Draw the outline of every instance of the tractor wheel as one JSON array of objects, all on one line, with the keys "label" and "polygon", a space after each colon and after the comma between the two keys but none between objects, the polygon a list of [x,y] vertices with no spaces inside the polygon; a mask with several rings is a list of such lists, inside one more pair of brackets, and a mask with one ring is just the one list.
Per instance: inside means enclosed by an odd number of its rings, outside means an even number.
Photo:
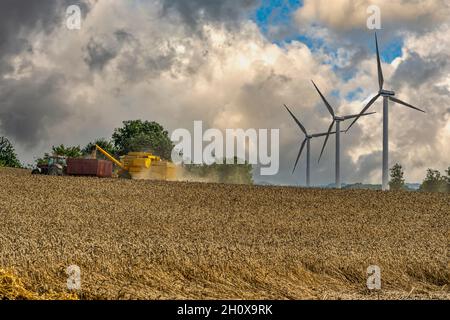
[{"label": "tractor wheel", "polygon": [[31,174],[33,175],[37,175],[41,174],[41,171],[39,169],[36,169],[32,170]]},{"label": "tractor wheel", "polygon": [[62,176],[62,170],[57,167],[51,167],[50,169],[49,167],[48,175],[53,176]]}]

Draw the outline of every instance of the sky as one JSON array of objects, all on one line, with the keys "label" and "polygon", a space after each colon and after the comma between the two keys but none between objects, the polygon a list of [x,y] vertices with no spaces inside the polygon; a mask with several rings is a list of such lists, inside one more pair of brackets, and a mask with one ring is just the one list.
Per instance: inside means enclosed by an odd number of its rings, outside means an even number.
[{"label": "sky", "polygon": [[[280,170],[277,175],[260,177],[255,169],[255,180],[278,184],[305,185],[305,155],[301,158],[297,170],[291,174],[303,134],[281,105],[286,103],[311,133],[326,131],[332,120],[311,82],[315,81],[337,113],[342,115],[358,113],[377,91],[377,76],[374,31],[367,28],[368,7],[375,4],[380,8],[382,28],[378,32],[386,88],[395,90],[399,98],[428,111],[424,114],[395,105],[390,105],[390,165],[402,163],[407,182],[422,182],[428,167],[444,171],[450,164],[450,40],[449,34],[450,0],[258,0],[134,0],[130,1],[112,0],[43,0],[39,1],[3,0],[0,5],[0,134],[12,140],[22,163],[28,164],[58,144],[83,146],[99,137],[109,138],[123,120],[142,119],[159,122],[170,132],[178,128],[193,129],[193,121],[202,120],[207,128],[255,128],[280,129]],[[377,102],[371,109],[377,113],[360,121],[342,137],[342,176],[344,182],[381,183],[382,111],[381,103]],[[318,139],[312,142],[312,183],[318,186],[334,182],[334,138],[330,138],[321,163],[317,161],[324,140]],[[65,25],[65,9],[72,4],[80,5],[82,15],[81,30],[69,30]]]}]

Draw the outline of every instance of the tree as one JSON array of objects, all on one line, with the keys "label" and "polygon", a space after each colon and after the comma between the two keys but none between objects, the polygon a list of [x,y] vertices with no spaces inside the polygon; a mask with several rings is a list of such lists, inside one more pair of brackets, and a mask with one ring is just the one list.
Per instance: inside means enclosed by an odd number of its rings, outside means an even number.
[{"label": "tree", "polygon": [[139,120],[123,121],[123,127],[115,129],[112,138],[115,147],[118,153],[122,155],[135,151],[140,152],[142,151],[149,152],[166,160],[170,160],[172,150],[174,146],[168,135],[168,132],[164,130],[163,126],[162,126],[156,122],[152,122]]},{"label": "tree", "polygon": [[97,145],[107,152],[113,156],[117,154],[117,151],[114,145],[111,141],[109,141],[104,138],[99,138],[101,139],[96,139],[95,141],[91,142],[85,146],[82,150],[83,155],[90,155],[95,150],[95,146]]},{"label": "tree", "polygon": [[58,146],[52,146],[52,150],[51,154],[47,153],[45,153],[43,157],[36,160],[37,165],[38,164],[44,164],[48,163],[48,158],[53,155],[56,156],[60,156],[70,158],[79,158],[83,156],[80,146],[78,146],[66,147],[66,146],[62,144]]},{"label": "tree", "polygon": [[447,189],[447,181],[446,177],[440,175],[442,174],[437,170],[429,169],[428,168],[426,177],[422,184],[420,189],[421,191],[430,192],[445,192]]},{"label": "tree", "polygon": [[60,145],[55,147],[54,145],[52,148],[52,153],[57,156],[62,156],[70,158],[79,158],[83,156],[80,146],[67,147],[62,144]]},{"label": "tree", "polygon": [[405,187],[404,172],[402,166],[397,163],[390,169],[390,173],[391,179],[389,183],[390,189],[394,191],[403,190]]},{"label": "tree", "polygon": [[447,174],[446,181],[447,179],[447,192],[450,192],[450,167],[449,167],[446,172]]},{"label": "tree", "polygon": [[6,138],[4,137],[0,137],[0,166],[18,168],[22,167],[18,159],[13,146],[10,141]]}]

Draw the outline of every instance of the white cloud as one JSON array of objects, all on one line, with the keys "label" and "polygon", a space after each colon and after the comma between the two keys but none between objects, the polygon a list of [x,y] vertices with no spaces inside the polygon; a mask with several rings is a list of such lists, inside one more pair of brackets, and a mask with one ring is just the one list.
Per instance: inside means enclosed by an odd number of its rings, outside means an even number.
[{"label": "white cloud", "polygon": [[325,0],[305,0],[303,5],[296,13],[296,20],[301,25],[320,24],[335,31],[355,29],[367,29],[367,20],[370,15],[366,10],[372,5],[378,6],[381,10],[382,26],[402,25],[403,27],[410,28],[428,26],[447,20],[449,12],[449,0],[335,0],[331,1]]}]

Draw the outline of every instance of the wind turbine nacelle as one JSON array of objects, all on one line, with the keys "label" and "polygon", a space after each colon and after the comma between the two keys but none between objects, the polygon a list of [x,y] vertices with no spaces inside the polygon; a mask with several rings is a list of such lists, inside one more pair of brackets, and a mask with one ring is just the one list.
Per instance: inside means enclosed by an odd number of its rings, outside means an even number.
[{"label": "wind turbine nacelle", "polygon": [[394,91],[384,90],[384,89],[380,91],[380,94],[383,96],[395,96],[395,92]]}]

